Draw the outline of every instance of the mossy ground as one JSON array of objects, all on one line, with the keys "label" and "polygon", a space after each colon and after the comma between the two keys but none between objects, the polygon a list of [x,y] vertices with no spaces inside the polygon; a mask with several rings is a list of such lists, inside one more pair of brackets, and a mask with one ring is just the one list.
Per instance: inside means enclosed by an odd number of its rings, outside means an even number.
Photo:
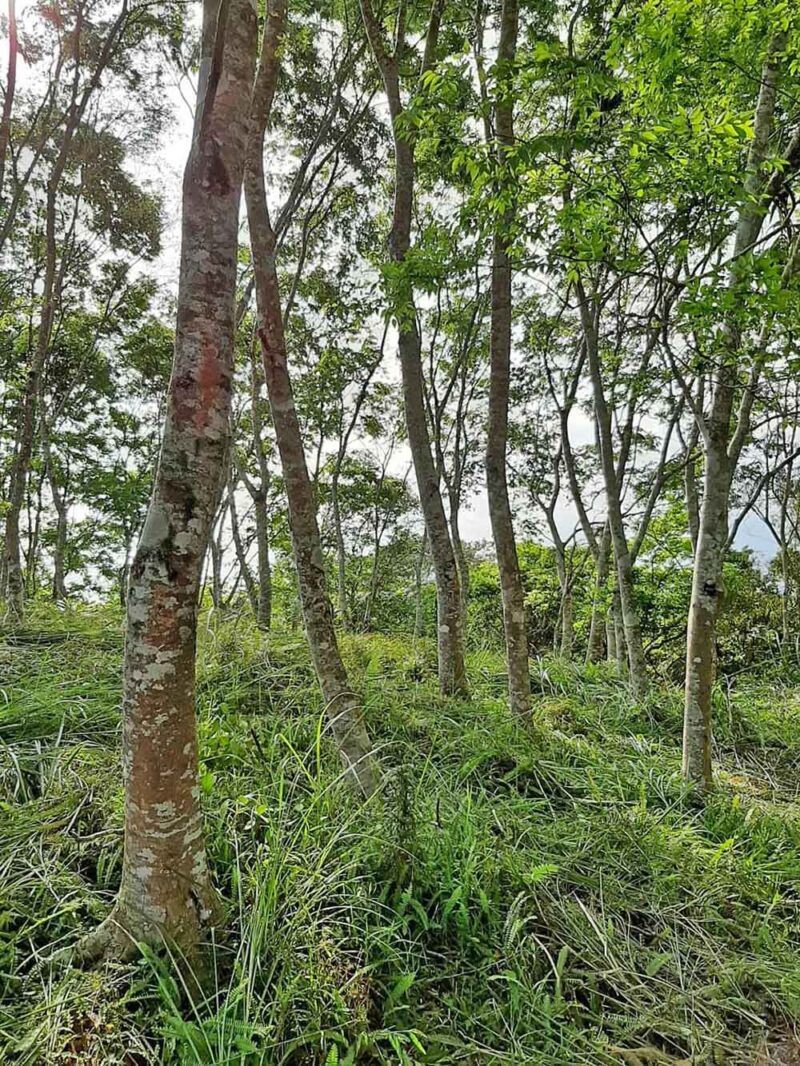
[{"label": "mossy ground", "polygon": [[613,671],[542,662],[535,669],[534,725],[529,732],[511,719],[503,699],[502,658],[486,651],[470,657],[471,702],[444,700],[435,693],[433,645],[377,636],[344,638],[344,651],[388,775],[384,795],[365,807],[347,792],[323,725],[322,708],[301,633],[278,633],[265,640],[245,618],[203,622],[199,674],[200,730],[210,855],[229,910],[228,934],[217,947],[207,1000],[187,994],[174,961],[145,954],[137,964],[84,972],[50,966],[45,955],[72,942],[105,915],[119,878],[122,811],[119,762],[120,618],[111,612],[85,610],[33,614],[27,635],[7,635],[0,649],[0,1059],[9,1063],[196,1063],[265,1064],[336,1063],[693,1064],[791,1062],[793,1025],[800,1017],[800,680],[773,668],[770,677],[742,679],[716,701],[718,788],[702,808],[684,792],[679,778],[680,693],[664,689],[635,706]]}]

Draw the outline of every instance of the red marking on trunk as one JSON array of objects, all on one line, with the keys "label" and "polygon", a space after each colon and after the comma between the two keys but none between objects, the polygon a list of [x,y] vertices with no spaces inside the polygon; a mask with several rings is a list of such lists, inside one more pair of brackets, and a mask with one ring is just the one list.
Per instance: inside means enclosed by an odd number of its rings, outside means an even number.
[{"label": "red marking on trunk", "polygon": [[209,421],[209,411],[216,403],[222,384],[223,378],[217,346],[210,344],[205,344],[203,352],[203,356],[198,375],[198,402],[194,415],[194,424],[199,429],[205,428]]}]

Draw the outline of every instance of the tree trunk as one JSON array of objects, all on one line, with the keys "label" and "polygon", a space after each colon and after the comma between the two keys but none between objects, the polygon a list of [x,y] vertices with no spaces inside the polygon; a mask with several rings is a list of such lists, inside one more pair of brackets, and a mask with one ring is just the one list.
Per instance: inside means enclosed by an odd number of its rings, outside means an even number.
[{"label": "tree trunk", "polygon": [[2,112],[0,119],[0,202],[3,198],[2,194],[4,179],[6,158],[9,146],[11,117],[15,95],[18,41],[15,0],[8,0],[8,30],[9,46],[6,88]]},{"label": "tree trunk", "polygon": [[[509,252],[509,230],[514,215],[509,209],[497,224],[493,240],[491,297],[490,366],[486,460],[486,478],[489,510],[501,588],[508,674],[509,703],[514,713],[527,719],[530,708],[530,679],[523,589],[514,533],[507,480],[508,414],[511,365],[511,316],[512,270]],[[494,149],[495,164],[500,171],[514,142],[513,117],[513,96],[505,85],[499,88],[495,109],[496,145]],[[518,26],[518,0],[503,0],[497,62],[510,68],[515,61]],[[503,75],[510,80],[511,72],[507,68]]]},{"label": "tree trunk", "polygon": [[373,548],[373,559],[368,596],[364,617],[364,628],[367,632],[371,629],[372,617],[378,586],[380,550],[380,540],[376,537]]},{"label": "tree trunk", "polygon": [[245,481],[253,502],[255,519],[258,569],[258,602],[256,616],[259,627],[265,630],[271,629],[272,611],[272,575],[269,551],[270,539],[268,503],[271,477],[268,460],[264,445],[260,401],[260,361],[251,345],[251,412],[253,431],[253,444],[258,468],[259,482],[256,487],[248,477]]},{"label": "tree trunk", "polygon": [[[410,250],[414,192],[415,168],[413,142],[401,130],[404,111],[400,89],[399,55],[387,53],[381,27],[375,18],[370,0],[360,0],[365,30],[383,81],[393,128],[395,156],[395,187],[389,251],[391,261],[398,265],[400,281],[393,310],[396,316],[407,434],[413,461],[421,508],[427,532],[436,583],[438,671],[440,689],[444,694],[466,696],[468,691],[464,653],[463,614],[458,570],[433,457],[426,415],[421,357],[421,342],[414,299],[413,283],[403,267]],[[423,73],[431,68],[434,60],[443,2],[435,0],[428,24],[422,68]],[[407,46],[404,40],[397,43],[399,48]]]},{"label": "tree trunk", "polygon": [[[258,618],[258,593],[247,559],[247,552],[241,534],[235,496],[238,480],[234,478],[233,472],[234,464],[232,459],[228,466],[227,486],[228,502],[228,508],[231,525],[231,533],[241,577],[244,583],[247,596],[254,616]],[[230,447],[234,447],[233,440]]]},{"label": "tree trunk", "polygon": [[269,540],[268,517],[266,502],[266,493],[260,492],[253,498],[255,514],[258,569],[258,598],[256,614],[257,622],[260,628],[267,630],[271,629],[272,611],[272,577],[269,553]]},{"label": "tree trunk", "polygon": [[206,931],[219,915],[205,855],[198,781],[198,747],[195,714],[195,656],[199,582],[213,520],[219,501],[228,436],[234,360],[233,344],[239,208],[257,27],[254,8],[247,0],[205,1],[203,23],[203,45],[193,141],[184,176],[181,261],[174,357],[161,448],[149,507],[129,576],[123,687],[123,774],[125,786],[125,836],[121,886],[116,904],[107,921],[76,950],[84,962],[102,955],[134,955],[137,942],[171,943],[188,962],[199,958]]},{"label": "tree trunk", "polygon": [[218,612],[222,611],[224,604],[222,574],[222,553],[221,538],[224,516],[224,509],[220,506],[215,520],[212,524],[212,529],[209,546],[211,565],[211,596],[214,609]]},{"label": "tree trunk", "polygon": [[68,514],[66,505],[63,500],[57,510],[57,518],[56,537],[53,552],[53,561],[54,569],[53,576],[52,597],[55,602],[64,602],[69,598],[66,586],[66,572],[65,561],[68,531]]},{"label": "tree trunk", "polygon": [[602,661],[608,620],[606,606],[606,600],[609,569],[610,538],[607,523],[603,530],[598,545],[598,552],[595,562],[595,576],[591,617],[586,659],[586,663]]},{"label": "tree trunk", "polygon": [[561,615],[561,629],[560,652],[561,657],[567,660],[571,659],[574,642],[574,626],[573,597],[571,588],[569,583],[562,592]]},{"label": "tree trunk", "polygon": [[605,619],[606,643],[606,658],[609,663],[617,663],[617,653],[616,640],[617,628],[613,601],[612,606],[606,614]]},{"label": "tree trunk", "polygon": [[422,592],[423,585],[422,578],[423,570],[427,548],[427,532],[423,529],[420,545],[415,564],[415,613],[414,636],[418,638],[422,636],[424,629],[424,616]]},{"label": "tree trunk", "polygon": [[55,311],[56,251],[56,192],[64,164],[60,170],[55,166],[47,187],[45,217],[45,266],[38,331],[29,366],[22,398],[20,416],[11,466],[9,494],[5,518],[3,574],[5,587],[0,591],[5,598],[12,618],[19,621],[23,618],[25,592],[21,553],[20,520],[34,447],[37,403],[44,364],[50,341]]},{"label": "tree trunk", "polygon": [[[642,698],[647,690],[647,676],[641,631],[633,597],[633,564],[625,532],[620,495],[620,483],[614,461],[611,416],[606,399],[600,363],[599,344],[594,312],[579,279],[577,286],[581,317],[586,346],[600,444],[601,462],[608,513],[608,523],[617,576],[617,587],[627,650],[631,690],[635,698]],[[617,637],[617,652],[620,642]]]},{"label": "tree trunk", "polygon": [[337,602],[340,621],[346,628],[348,624],[348,613],[346,575],[346,555],[339,502],[339,473],[335,470],[331,483],[331,494],[332,514],[336,544],[337,576]]},{"label": "tree trunk", "polygon": [[470,588],[470,577],[469,568],[460,531],[460,502],[457,491],[450,494],[450,524],[451,538],[458,572],[461,595],[462,613],[462,624],[466,635],[467,614]]},{"label": "tree trunk", "polygon": [[366,796],[377,789],[380,775],[359,704],[353,692],[338,649],[331,604],[327,593],[325,568],[313,489],[309,474],[289,375],[276,261],[276,242],[268,211],[263,160],[264,134],[278,75],[277,53],[286,13],[285,0],[278,0],[269,10],[251,108],[251,130],[244,184],[253,263],[258,320],[258,336],[261,341],[265,378],[287,495],[293,552],[298,576],[303,615],[311,653],[334,736],[347,774]]},{"label": "tree trunk", "polygon": [[[705,438],[706,448],[703,497],[701,505],[687,632],[683,751],[683,773],[686,780],[705,791],[712,785],[711,731],[711,702],[715,671],[716,622],[722,595],[722,567],[728,532],[728,515],[730,488],[739,452],[728,455],[732,441],[731,422],[737,379],[737,358],[742,342],[735,298],[729,302],[734,311],[722,327],[723,353],[718,362]],[[744,187],[745,197],[739,212],[728,284],[731,296],[747,283],[749,271],[746,255],[758,238],[766,212],[763,198],[765,181],[763,172],[768,155],[777,95],[778,63],[785,47],[785,33],[774,35],[764,62]],[[742,418],[736,430],[736,438],[743,441],[749,427]]]}]

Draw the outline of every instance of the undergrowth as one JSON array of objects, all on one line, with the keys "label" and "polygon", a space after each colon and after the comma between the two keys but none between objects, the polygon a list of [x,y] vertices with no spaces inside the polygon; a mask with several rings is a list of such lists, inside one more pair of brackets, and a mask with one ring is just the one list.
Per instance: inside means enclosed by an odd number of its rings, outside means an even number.
[{"label": "undergrowth", "polygon": [[199,701],[203,787],[211,861],[230,913],[205,1000],[187,991],[177,961],[144,952],[138,963],[85,973],[50,965],[52,948],[71,944],[107,912],[119,881],[122,808],[119,761],[120,620],[112,611],[43,612],[0,644],[0,1059],[9,1063],[187,1064],[506,1063],[524,1064],[767,1063],[758,1049],[789,1031],[800,1016],[800,688],[777,672],[724,687],[715,700],[718,788],[703,807],[684,791],[679,774],[681,696],[665,689],[634,705],[611,668],[534,662],[534,726],[524,729],[506,711],[502,657],[483,650],[470,657],[471,702],[442,699],[435,690],[435,650],[430,644],[377,636],[344,637],[342,646],[387,775],[383,794],[365,806],[348,793],[324,727],[322,707],[301,633],[263,636],[245,619],[204,621],[200,644]]}]

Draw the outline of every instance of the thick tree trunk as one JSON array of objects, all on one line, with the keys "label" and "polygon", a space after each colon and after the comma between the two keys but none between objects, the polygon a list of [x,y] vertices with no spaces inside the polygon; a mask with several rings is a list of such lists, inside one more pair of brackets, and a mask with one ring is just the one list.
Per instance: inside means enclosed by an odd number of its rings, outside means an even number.
[{"label": "thick tree trunk", "polygon": [[77,949],[84,961],[102,954],[134,954],[137,942],[170,943],[189,961],[197,958],[207,929],[219,914],[205,855],[198,781],[198,748],[195,715],[195,652],[199,583],[213,519],[219,502],[228,435],[233,371],[234,302],[237,264],[239,206],[257,28],[255,12],[248,0],[208,1],[204,5],[203,50],[193,142],[184,177],[182,239],[175,350],[160,454],[150,503],[129,576],[123,693],[123,774],[125,785],[125,836],[121,886],[117,902],[108,920]]},{"label": "thick tree trunk", "polygon": [[[508,417],[511,364],[512,317],[511,312],[512,270],[509,252],[509,230],[514,216],[507,210],[497,224],[493,242],[491,298],[490,368],[486,460],[486,480],[489,510],[501,588],[508,675],[509,702],[513,713],[527,719],[530,708],[530,679],[523,588],[517,553],[507,481]],[[507,163],[506,157],[514,142],[513,117],[513,96],[503,84],[495,106],[495,123],[497,143],[494,149],[495,162],[499,172]],[[508,68],[514,63],[518,28],[518,0],[503,0],[497,62]],[[505,68],[504,77],[509,79],[510,71]]]},{"label": "thick tree trunk", "polygon": [[366,796],[377,789],[380,776],[360,706],[352,690],[338,648],[331,604],[327,593],[325,568],[313,489],[309,474],[289,375],[276,261],[276,242],[268,212],[263,161],[264,134],[278,75],[277,54],[286,12],[285,0],[278,0],[269,11],[251,109],[251,131],[244,185],[254,272],[258,324],[268,396],[281,461],[288,504],[291,534],[304,620],[311,653],[334,736],[347,774]]},{"label": "thick tree trunk", "polygon": [[[735,433],[733,454],[728,453],[732,443],[731,421],[737,380],[737,361],[742,341],[737,314],[737,300],[732,300],[733,315],[722,326],[723,350],[713,384],[711,407],[705,434],[705,463],[703,497],[701,504],[687,632],[683,751],[683,771],[685,779],[705,791],[712,785],[711,729],[711,704],[715,670],[716,623],[722,595],[722,568],[728,533],[728,515],[730,488],[739,451],[749,428],[750,404],[746,404]],[[785,33],[777,33],[770,42],[762,73],[744,189],[745,197],[739,212],[728,286],[732,296],[747,283],[749,267],[745,256],[759,237],[767,207],[762,201],[765,187],[764,169],[768,154],[777,96],[778,66],[785,47]]]},{"label": "thick tree trunk", "polygon": [[705,485],[694,565],[691,602],[687,634],[687,654],[683,752],[683,771],[686,778],[704,788],[709,787],[712,779],[711,748],[711,700],[715,669],[715,625],[722,591],[720,579],[727,532],[729,482],[726,444],[720,441],[707,449]]}]

